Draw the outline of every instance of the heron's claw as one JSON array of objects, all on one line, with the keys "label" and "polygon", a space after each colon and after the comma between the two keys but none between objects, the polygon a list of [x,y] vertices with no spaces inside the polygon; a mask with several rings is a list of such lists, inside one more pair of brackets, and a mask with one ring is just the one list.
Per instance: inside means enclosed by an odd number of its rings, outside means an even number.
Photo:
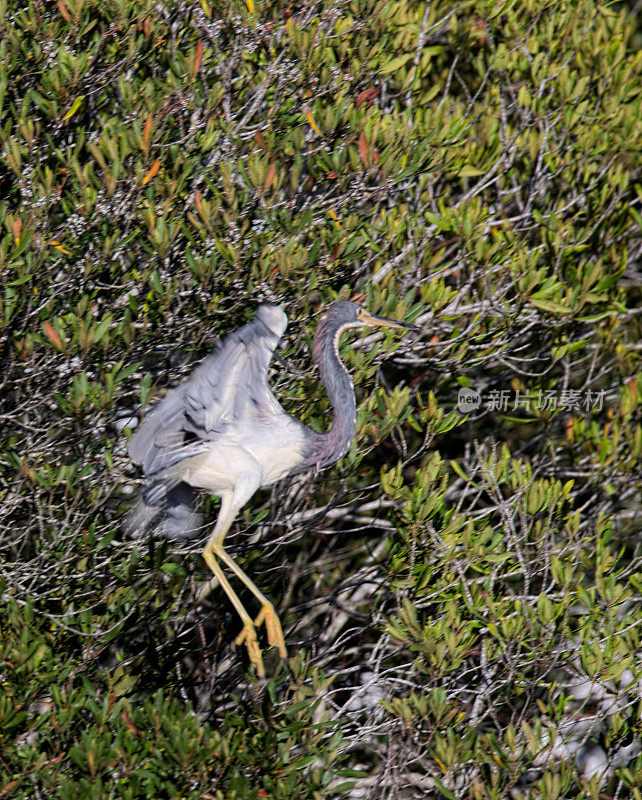
[{"label": "heron's claw", "polygon": [[262,609],[259,613],[254,622],[254,626],[257,627],[265,622],[267,636],[269,645],[277,647],[281,658],[287,659],[287,652],[280,622],[272,604],[268,605],[263,605]]},{"label": "heron's claw", "polygon": [[258,675],[261,679],[265,677],[265,671],[260,651],[256,634],[255,625],[250,621],[244,623],[243,629],[233,642],[237,645],[246,644],[250,661],[255,667]]},{"label": "heron's claw", "polygon": [[264,605],[254,621],[249,620],[244,622],[242,632],[234,639],[235,646],[245,643],[251,663],[255,666],[258,677],[265,678],[265,671],[256,633],[256,628],[265,622],[268,643],[272,646],[276,646],[282,659],[287,659],[287,652],[279,619],[273,605]]}]

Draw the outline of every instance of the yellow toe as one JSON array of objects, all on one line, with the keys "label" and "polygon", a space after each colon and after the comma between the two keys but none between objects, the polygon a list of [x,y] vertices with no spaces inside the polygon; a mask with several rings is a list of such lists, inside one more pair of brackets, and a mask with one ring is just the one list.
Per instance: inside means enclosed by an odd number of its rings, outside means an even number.
[{"label": "yellow toe", "polygon": [[250,622],[244,624],[243,631],[235,638],[235,644],[238,645],[245,643],[251,663],[255,666],[258,676],[262,678],[265,677],[265,672],[254,625]]}]

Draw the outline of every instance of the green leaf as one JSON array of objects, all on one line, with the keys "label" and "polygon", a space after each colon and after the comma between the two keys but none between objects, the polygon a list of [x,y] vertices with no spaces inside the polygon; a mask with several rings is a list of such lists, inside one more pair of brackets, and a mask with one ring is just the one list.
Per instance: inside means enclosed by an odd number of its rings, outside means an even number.
[{"label": "green leaf", "polygon": [[142,379],[141,383],[140,392],[140,401],[142,406],[146,405],[153,391],[152,377],[151,372],[146,372]]},{"label": "green leaf", "polygon": [[33,272],[23,276],[19,278],[9,282],[7,282],[6,286],[19,286],[24,284],[30,280],[33,276]]},{"label": "green leaf", "polygon": [[475,177],[485,175],[487,170],[483,170],[470,164],[464,164],[459,170],[456,174],[458,178],[459,177]]},{"label": "green leaf", "polygon": [[71,106],[65,115],[62,120],[63,122],[71,118],[76,112],[80,107],[84,99],[84,95],[79,95],[81,96],[76,97],[73,102]]},{"label": "green leaf", "polygon": [[383,66],[379,70],[380,74],[388,74],[397,70],[404,66],[408,61],[414,57],[414,53],[407,53],[393,59],[389,62]]},{"label": "green leaf", "polygon": [[459,463],[451,459],[450,465],[454,472],[463,480],[468,483],[470,479],[465,473]]},{"label": "green leaf", "polygon": [[435,777],[434,780],[435,784],[441,793],[449,800],[458,800],[457,796],[449,790]]},{"label": "green leaf", "polygon": [[185,568],[182,564],[178,564],[173,562],[166,562],[161,565],[161,570],[169,574],[177,577],[184,578],[187,576],[187,572]]},{"label": "green leaf", "polygon": [[536,299],[535,300],[532,296],[528,298],[532,305],[533,305],[541,310],[557,314],[571,314],[571,309],[553,301]]}]

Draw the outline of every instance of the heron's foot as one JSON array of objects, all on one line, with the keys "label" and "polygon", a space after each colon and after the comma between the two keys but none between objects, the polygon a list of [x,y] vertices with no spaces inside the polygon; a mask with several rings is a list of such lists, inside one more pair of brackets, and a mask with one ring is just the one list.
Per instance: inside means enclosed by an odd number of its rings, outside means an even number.
[{"label": "heron's foot", "polygon": [[277,647],[281,658],[287,659],[287,652],[280,622],[275,610],[271,604],[264,604],[254,623],[255,628],[265,622],[267,636],[269,645]]},{"label": "heron's foot", "polygon": [[243,629],[233,642],[237,645],[245,643],[251,663],[255,666],[257,674],[260,678],[265,678],[265,671],[257,639],[255,625],[249,620],[244,623]]}]

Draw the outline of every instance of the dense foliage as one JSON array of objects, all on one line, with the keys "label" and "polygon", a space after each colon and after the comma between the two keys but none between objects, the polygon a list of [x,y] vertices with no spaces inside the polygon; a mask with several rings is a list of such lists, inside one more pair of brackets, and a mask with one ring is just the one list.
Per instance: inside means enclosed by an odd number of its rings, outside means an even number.
[{"label": "dense foliage", "polygon": [[[0,639],[0,798],[17,798],[504,798],[642,797],[642,613],[640,321],[642,62],[627,13],[584,0],[431,0],[262,1],[0,0],[0,346],[2,350],[0,464],[0,577],[3,605]],[[196,543],[126,539],[119,527],[139,477],[126,456],[126,442],[145,405],[185,376],[219,338],[249,318],[259,300],[284,304],[291,324],[271,380],[285,408],[319,431],[327,427],[329,407],[309,357],[317,316],[334,298],[357,297],[371,310],[421,325],[417,337],[380,333],[342,338],[341,353],[355,380],[359,404],[356,440],[349,454],[325,474],[304,476],[253,497],[229,535],[230,550],[279,608],[292,658],[287,666],[267,652],[268,684],[247,673],[247,654],[230,646],[240,624],[220,588],[201,606],[194,600],[208,573]],[[214,521],[218,501],[205,498],[205,513]]]}]

